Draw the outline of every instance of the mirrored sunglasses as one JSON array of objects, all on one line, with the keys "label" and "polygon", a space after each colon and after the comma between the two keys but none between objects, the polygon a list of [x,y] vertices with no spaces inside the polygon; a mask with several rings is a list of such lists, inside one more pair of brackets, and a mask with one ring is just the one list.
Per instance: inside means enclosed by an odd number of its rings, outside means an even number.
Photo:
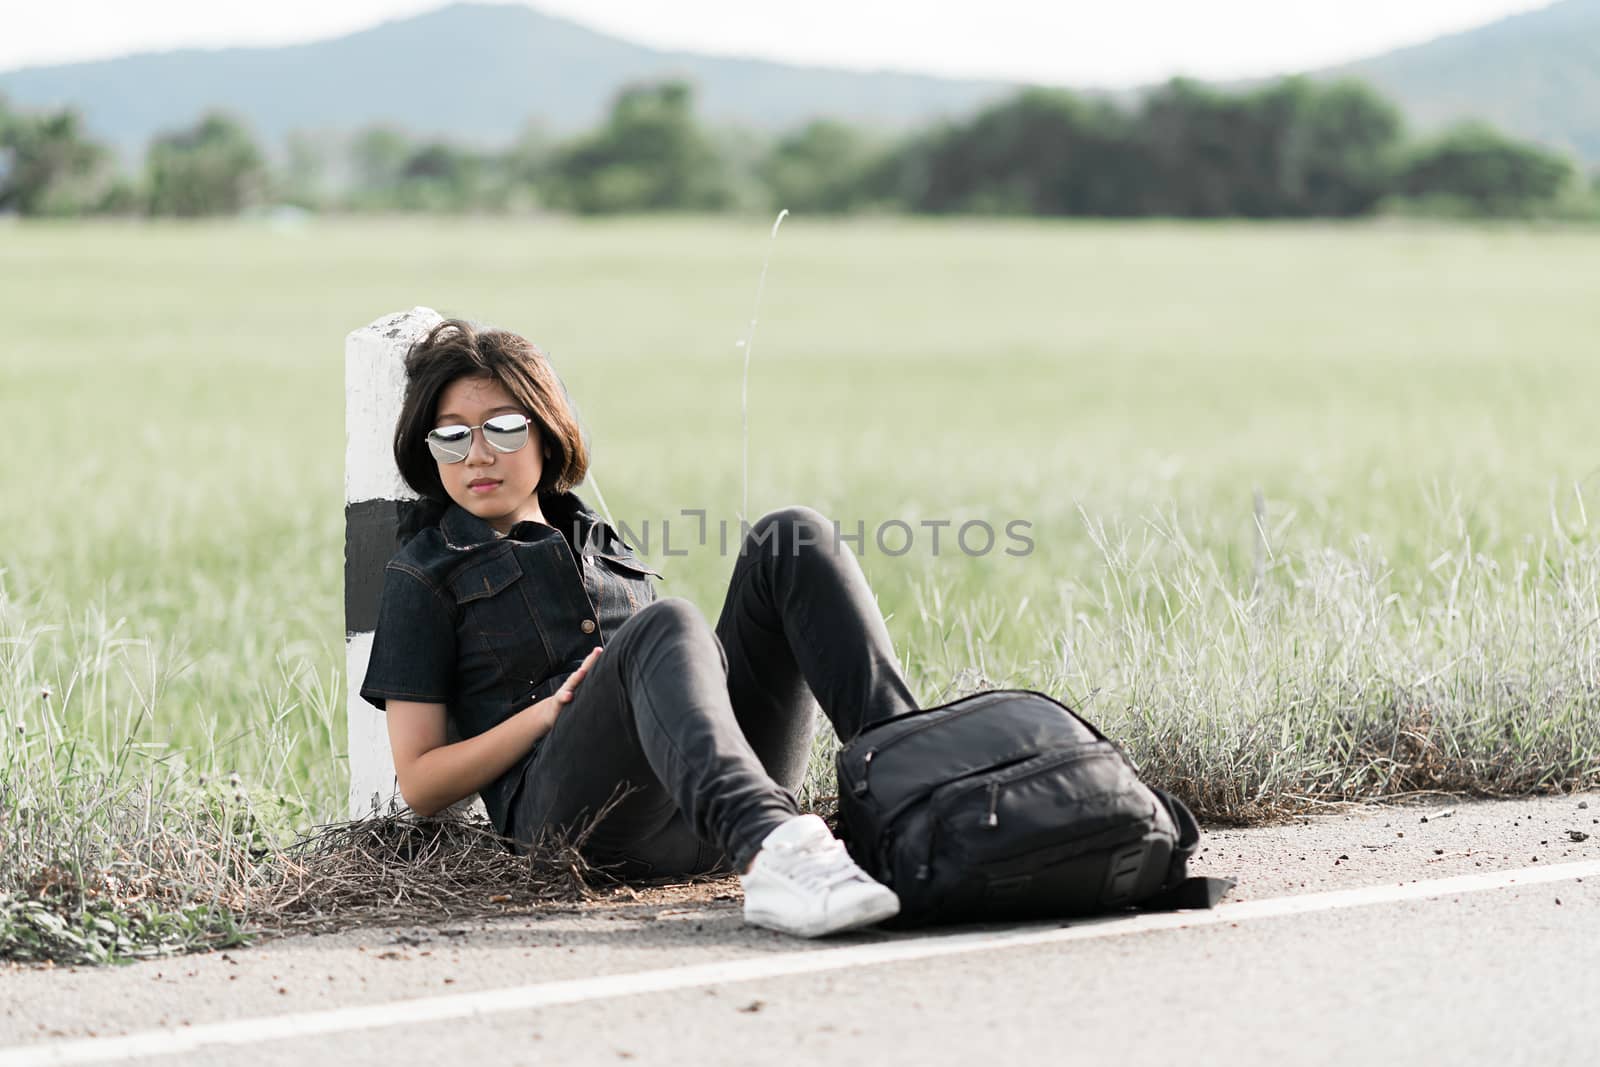
[{"label": "mirrored sunglasses", "polygon": [[471,449],[471,434],[474,429],[481,430],[485,442],[496,451],[503,453],[515,452],[527,444],[531,419],[523,414],[502,414],[488,419],[474,428],[460,423],[437,427],[426,435],[427,444],[434,458],[441,463],[457,463],[466,459]]}]

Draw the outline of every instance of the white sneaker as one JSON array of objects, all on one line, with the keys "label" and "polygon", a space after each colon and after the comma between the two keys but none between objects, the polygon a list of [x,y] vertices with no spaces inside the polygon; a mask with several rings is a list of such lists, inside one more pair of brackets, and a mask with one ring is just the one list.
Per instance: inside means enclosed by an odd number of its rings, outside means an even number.
[{"label": "white sneaker", "polygon": [[765,837],[749,872],[740,875],[744,896],[744,915],[746,922],[802,937],[815,937],[874,923],[899,913],[900,901],[892,890],[871,878],[854,863],[843,843],[834,836],[820,816],[805,813],[786,820]]}]

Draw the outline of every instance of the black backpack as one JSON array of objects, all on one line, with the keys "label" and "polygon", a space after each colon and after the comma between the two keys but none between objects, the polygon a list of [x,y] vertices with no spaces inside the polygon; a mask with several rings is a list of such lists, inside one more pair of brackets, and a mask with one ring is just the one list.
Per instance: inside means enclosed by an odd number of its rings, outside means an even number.
[{"label": "black backpack", "polygon": [[1186,863],[1198,847],[1201,831],[1183,802],[1142,782],[1127,757],[1095,727],[1053,697],[1031,690],[997,688],[871,723],[837,752],[840,834],[857,865],[898,894],[902,910],[883,927],[908,927],[939,923],[1090,915],[1131,907],[1153,910],[1214,906],[1233,881],[1188,876]]}]

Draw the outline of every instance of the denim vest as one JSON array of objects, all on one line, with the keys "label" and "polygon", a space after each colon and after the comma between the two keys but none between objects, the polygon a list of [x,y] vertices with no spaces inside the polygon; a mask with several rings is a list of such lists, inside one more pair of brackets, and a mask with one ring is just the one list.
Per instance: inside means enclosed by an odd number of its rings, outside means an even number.
[{"label": "denim vest", "polygon": [[[541,509],[549,524],[520,521],[502,539],[485,521],[452,502],[436,526],[425,527],[386,563],[382,598],[362,696],[383,709],[385,697],[446,703],[452,726],[461,738],[476,736],[533,703],[553,694],[595,646],[604,644],[629,617],[657,597],[649,577],[663,577],[639,560],[617,532],[572,492],[541,496]],[[526,768],[542,745],[542,737],[524,758],[479,793],[495,826],[505,834],[509,809]]]}]

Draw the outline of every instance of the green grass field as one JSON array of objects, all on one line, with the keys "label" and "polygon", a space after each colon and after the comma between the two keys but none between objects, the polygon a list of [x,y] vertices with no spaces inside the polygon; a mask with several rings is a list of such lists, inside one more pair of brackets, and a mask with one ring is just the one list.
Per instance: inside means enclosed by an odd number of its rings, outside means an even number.
[{"label": "green grass field", "polygon": [[[846,525],[951,519],[936,555],[924,527],[904,555],[859,549],[915,688],[929,704],[978,671],[993,683],[1046,688],[1081,705],[1155,773],[1218,818],[1328,797],[1467,783],[1522,790],[1600,777],[1600,539],[1588,512],[1600,499],[1597,231],[1482,227],[817,221],[790,217],[774,245],[750,374],[750,517],[789,502],[810,503]],[[6,492],[0,498],[0,703],[14,723],[0,767],[41,766],[42,745],[83,737],[78,760],[162,761],[160,774],[238,773],[298,822],[343,816],[343,337],[381,314],[420,305],[522,331],[550,351],[592,437],[595,475],[613,518],[634,528],[672,518],[676,548],[695,507],[736,527],[740,502],[740,351],[769,234],[764,222],[419,220],[307,225],[0,225]],[[665,594],[688,595],[714,620],[732,560],[707,546],[668,558],[650,543]],[[953,528],[968,520],[1030,523],[1031,554],[970,556],[949,544]]]}]

